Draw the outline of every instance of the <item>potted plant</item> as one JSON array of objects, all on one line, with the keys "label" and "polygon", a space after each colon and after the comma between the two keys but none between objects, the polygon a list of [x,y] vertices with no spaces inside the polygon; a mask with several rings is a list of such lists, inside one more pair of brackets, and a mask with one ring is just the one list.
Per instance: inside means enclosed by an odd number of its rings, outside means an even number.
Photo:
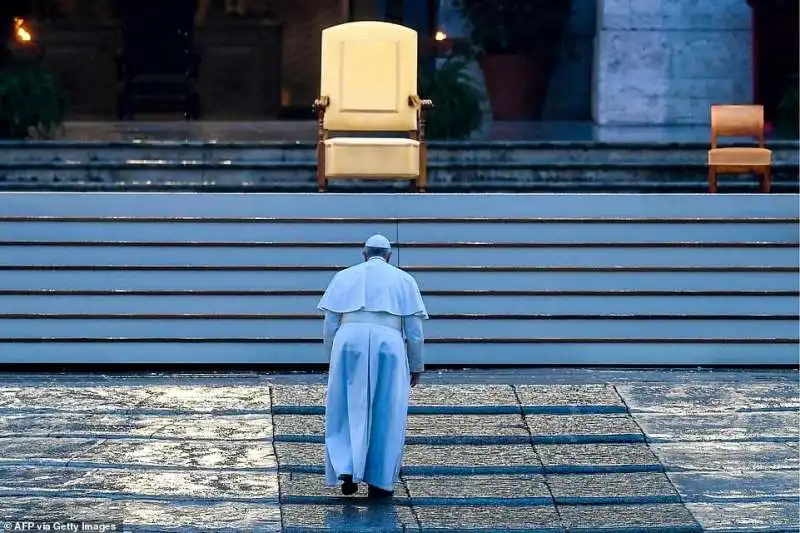
[{"label": "potted plant", "polygon": [[778,130],[784,135],[790,138],[795,139],[800,138],[800,88],[797,86],[800,80],[796,74],[792,78],[784,92],[779,103],[776,124]]},{"label": "potted plant", "polygon": [[473,132],[481,127],[483,120],[481,105],[483,98],[482,92],[472,79],[468,69],[470,58],[462,55],[451,55],[438,66],[422,66],[420,70],[418,93],[422,97],[433,101],[434,107],[427,112],[426,139],[468,139]]},{"label": "potted plant", "polygon": [[65,110],[65,100],[52,75],[44,69],[38,59],[13,56],[5,65],[0,66],[0,138],[11,139],[24,139],[34,135],[41,137],[49,137],[62,122]]},{"label": "potted plant", "polygon": [[485,77],[494,117],[501,120],[518,119],[539,119],[553,66],[562,46],[563,40],[572,12],[572,0],[455,0],[471,26],[471,40],[479,55],[479,61]]}]

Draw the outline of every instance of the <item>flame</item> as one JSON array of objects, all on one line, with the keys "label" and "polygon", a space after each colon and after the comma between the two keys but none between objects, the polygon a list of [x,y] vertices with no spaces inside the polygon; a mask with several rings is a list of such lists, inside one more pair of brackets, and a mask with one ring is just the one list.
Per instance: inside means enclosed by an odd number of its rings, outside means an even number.
[{"label": "flame", "polygon": [[18,42],[25,43],[32,41],[32,33],[26,26],[25,20],[21,18],[14,18],[14,31],[15,37]]},{"label": "flame", "polygon": [[443,41],[447,39],[447,34],[442,31],[437,31],[435,34],[434,39],[437,41]]}]

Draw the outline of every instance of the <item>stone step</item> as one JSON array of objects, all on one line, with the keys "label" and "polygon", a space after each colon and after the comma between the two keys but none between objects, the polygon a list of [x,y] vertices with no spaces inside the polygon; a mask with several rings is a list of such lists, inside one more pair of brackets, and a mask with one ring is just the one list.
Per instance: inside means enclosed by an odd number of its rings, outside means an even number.
[{"label": "stone step", "polygon": [[[283,192],[311,192],[317,189],[314,162],[214,163],[197,164],[173,162],[147,163],[132,161],[101,163],[28,163],[0,164],[0,190],[124,191]],[[429,165],[428,192],[556,192],[697,193],[707,191],[706,167],[704,163],[620,162],[535,162],[515,163],[433,163]],[[330,191],[365,192],[407,191],[410,185],[406,180],[331,180]],[[798,193],[798,164],[781,163],[774,166],[772,193]],[[721,192],[757,192],[757,180],[750,176],[722,176],[719,181]]]},{"label": "stone step", "polygon": [[[264,191],[295,192],[316,190],[316,160],[314,144],[307,142],[223,143],[166,142],[56,142],[32,143],[0,142],[0,190],[86,190],[107,191],[140,190]],[[572,192],[701,192],[706,190],[706,161],[708,145],[704,143],[648,143],[540,141],[498,142],[431,143],[429,153],[429,192]],[[798,143],[794,141],[773,141],[770,145],[774,152],[773,192],[798,192]],[[331,182],[331,189],[353,192],[399,191],[408,190],[408,183],[395,181],[343,180]],[[755,178],[728,176],[720,179],[722,192],[746,192],[757,190]]]}]

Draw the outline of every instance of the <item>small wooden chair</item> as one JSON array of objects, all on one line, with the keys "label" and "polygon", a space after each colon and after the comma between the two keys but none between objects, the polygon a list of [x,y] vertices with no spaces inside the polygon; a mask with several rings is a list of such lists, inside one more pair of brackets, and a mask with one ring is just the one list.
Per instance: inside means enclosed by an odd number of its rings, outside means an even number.
[{"label": "small wooden chair", "polygon": [[[426,186],[425,111],[433,105],[431,101],[421,99],[417,94],[418,37],[416,31],[400,25],[375,21],[358,21],[330,27],[322,31],[322,50],[320,96],[313,104],[318,120],[317,158],[318,191],[326,192],[328,180],[351,178],[410,180],[412,188],[424,193]],[[407,132],[407,137],[329,137],[329,131],[346,132]]]},{"label": "small wooden chair", "polygon": [[[753,173],[759,176],[760,192],[769,193],[771,185],[772,152],[765,148],[764,135],[764,113],[762,105],[711,105],[711,148],[708,153],[708,184],[710,193],[717,193],[717,175],[724,173]],[[742,136],[753,137],[758,140],[758,147],[716,147],[719,136]]]}]

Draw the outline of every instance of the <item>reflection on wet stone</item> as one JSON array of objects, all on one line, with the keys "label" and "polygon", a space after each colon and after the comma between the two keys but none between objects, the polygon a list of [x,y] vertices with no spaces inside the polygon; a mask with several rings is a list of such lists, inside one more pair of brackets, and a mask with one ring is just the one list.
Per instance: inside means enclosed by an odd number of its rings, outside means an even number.
[{"label": "reflection on wet stone", "polygon": [[680,470],[731,471],[757,471],[766,470],[797,469],[800,465],[797,451],[785,446],[781,443],[741,442],[728,442],[658,443],[651,446],[653,450],[668,469]]},{"label": "reflection on wet stone", "polygon": [[203,532],[216,529],[227,531],[281,532],[281,513],[278,503],[244,503],[227,501],[219,502],[204,502],[194,503],[182,501],[162,501],[126,500],[124,506],[125,525],[136,526],[136,531],[147,530],[144,526],[151,526],[154,531],[172,530],[176,524],[181,524],[180,531]]},{"label": "reflection on wet stone", "polygon": [[325,434],[325,417],[322,415],[274,415],[273,420],[276,435],[316,435],[320,436]]},{"label": "reflection on wet stone", "polygon": [[163,422],[146,417],[132,417],[122,414],[68,413],[36,413],[28,414],[0,415],[0,436],[43,436],[56,435],[60,436],[71,435],[86,437],[111,436],[149,436],[162,426]]},{"label": "reflection on wet stone", "polygon": [[795,383],[725,383],[678,385],[650,384],[631,384],[617,386],[632,411],[696,414],[697,406],[702,406],[704,413],[742,411],[767,408],[794,409],[800,408],[800,394],[795,379]]},{"label": "reflection on wet stone", "polygon": [[456,406],[460,407],[477,406],[514,406],[518,405],[513,389],[508,385],[426,385],[422,384],[411,391],[410,406]]},{"label": "reflection on wet stone", "polygon": [[124,509],[129,503],[125,501],[100,498],[78,498],[32,497],[17,496],[13,498],[0,498],[0,515],[6,520],[17,518],[23,520],[47,522],[64,521],[111,522],[122,522],[125,515]]},{"label": "reflection on wet stone", "polygon": [[557,506],[564,524],[568,528],[610,528],[633,527],[646,527],[655,524],[662,527],[671,526],[678,526],[697,527],[698,533],[700,530],[693,518],[682,504],[644,504],[642,505],[627,505]]},{"label": "reflection on wet stone", "polygon": [[94,493],[108,493],[108,496],[121,495],[144,498],[151,497],[248,499],[277,500],[278,494],[277,472],[261,472],[257,473],[202,470],[157,470],[151,471],[108,468],[85,469],[80,468],[8,467],[0,469],[0,495],[6,491],[17,493],[21,491],[51,491],[56,495],[65,491],[73,494]]},{"label": "reflection on wet stone", "polygon": [[389,505],[360,505],[356,503],[340,505],[318,505],[286,504],[282,505],[284,527],[286,532],[315,530],[332,531],[345,533],[372,532],[377,533],[412,530],[416,529],[416,521],[409,507]]},{"label": "reflection on wet stone", "polygon": [[214,467],[223,468],[271,468],[277,466],[271,442],[223,441],[176,441],[154,440],[118,440],[114,439],[105,441],[88,453],[80,453],[73,456],[71,461],[105,464],[133,464],[145,466],[172,466],[210,468]]},{"label": "reflection on wet stone", "polygon": [[44,383],[40,386],[30,386],[13,388],[13,394],[4,394],[2,398],[4,408],[35,410],[88,411],[99,413],[110,412],[125,412],[130,407],[135,405],[143,398],[144,394],[141,388],[105,386],[99,387],[83,387],[79,386],[71,387],[55,386],[50,383]]},{"label": "reflection on wet stone", "polygon": [[327,385],[271,385],[272,393],[273,405],[278,406],[325,406]]},{"label": "reflection on wet stone", "polygon": [[102,441],[97,439],[72,438],[20,437],[0,439],[0,459],[31,459],[68,460],[86,453],[92,453]]},{"label": "reflection on wet stone", "polygon": [[529,498],[540,498],[552,502],[544,476],[537,474],[522,474],[518,475],[436,476],[402,476],[413,500],[433,498],[502,498],[506,499]]},{"label": "reflection on wet stone", "polygon": [[[282,501],[292,497],[323,497],[338,498],[342,502],[351,500],[362,496],[366,496],[367,488],[365,483],[359,484],[359,491],[353,496],[346,497],[342,495],[338,487],[329,488],[324,486],[325,480],[324,476],[320,474],[313,474],[290,472],[280,474],[280,492]],[[396,483],[394,490],[396,498],[407,498],[408,494],[405,489],[402,483]]]},{"label": "reflection on wet stone", "polygon": [[260,440],[271,439],[273,435],[272,419],[269,414],[237,415],[225,415],[203,414],[194,415],[180,414],[182,415],[150,417],[154,423],[160,422],[159,429],[152,435],[156,438],[183,439],[213,439],[233,441],[240,440]]},{"label": "reflection on wet stone", "polygon": [[548,475],[547,480],[555,499],[564,498],[617,497],[658,496],[678,496],[666,474],[658,472],[639,472],[637,473],[566,474]]},{"label": "reflection on wet stone", "polygon": [[651,439],[692,441],[715,440],[735,440],[785,438],[791,438],[796,441],[800,435],[800,414],[794,410],[785,412],[765,412],[751,413],[694,415],[684,414],[677,416],[673,414],[651,414],[641,413],[636,415],[636,420]]},{"label": "reflection on wet stone", "polygon": [[530,530],[536,528],[553,528],[557,531],[561,531],[559,518],[554,506],[543,505],[537,506],[496,507],[466,506],[435,506],[423,505],[414,507],[422,527],[424,531],[448,528],[459,530],[465,530],[476,529],[493,531],[512,530]]},{"label": "reflection on wet stone", "polygon": [[615,444],[575,444],[553,445],[537,445],[536,449],[542,461],[545,466],[575,465],[658,465],[659,461],[644,443]]},{"label": "reflection on wet stone", "polygon": [[267,386],[210,386],[170,386],[147,387],[139,389],[144,393],[144,397],[136,405],[136,409],[143,410],[190,411],[207,412],[254,410],[262,412],[268,412],[270,408],[270,394]]},{"label": "reflection on wet stone", "polygon": [[785,528],[785,531],[797,531],[800,527],[800,506],[796,501],[788,502],[764,502],[730,503],[688,503],[687,507],[705,530],[768,531],[783,531],[776,528]]},{"label": "reflection on wet stone", "polygon": [[588,384],[586,385],[519,385],[515,386],[516,391],[523,406],[586,406],[593,405],[625,407],[623,402],[612,386],[603,384]]},{"label": "reflection on wet stone", "polygon": [[715,500],[720,501],[745,498],[769,498],[774,497],[792,499],[796,500],[800,499],[800,472],[796,470],[783,471],[712,472],[670,472],[670,479],[687,501],[694,501]]},{"label": "reflection on wet stone", "polygon": [[526,414],[525,419],[533,436],[542,435],[598,435],[641,434],[641,432],[631,417],[627,415],[536,415]]}]

